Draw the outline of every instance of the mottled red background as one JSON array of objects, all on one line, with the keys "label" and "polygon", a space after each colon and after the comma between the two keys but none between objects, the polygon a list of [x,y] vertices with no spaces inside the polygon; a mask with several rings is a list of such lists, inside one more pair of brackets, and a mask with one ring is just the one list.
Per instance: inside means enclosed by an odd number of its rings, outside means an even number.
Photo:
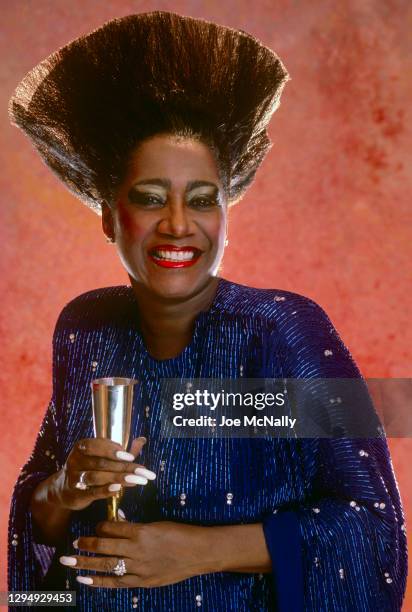
[{"label": "mottled red background", "polygon": [[[325,308],[366,377],[412,377],[410,317],[411,311],[410,271],[411,251],[411,128],[410,103],[412,96],[412,4],[406,0],[330,1],[257,0],[253,5],[247,0],[172,1],[74,0],[17,0],[2,3],[1,72],[1,278],[3,282],[1,315],[3,359],[2,410],[1,564],[0,589],[6,589],[6,533],[10,497],[18,472],[29,455],[50,396],[51,337],[58,313],[71,298],[88,289],[129,282],[112,248],[106,244],[100,229],[100,218],[71,196],[40,160],[23,134],[8,124],[7,102],[18,82],[30,68],[60,46],[112,18],[135,12],[169,10],[190,16],[201,17],[250,32],[279,53],[291,75],[278,110],[271,123],[270,134],[274,143],[244,201],[231,212],[228,246],[222,275],[232,280],[257,287],[284,288],[312,297]],[[412,481],[407,461],[412,449],[411,439],[390,439],[392,458],[407,517],[412,513]],[[411,592],[408,598],[403,610],[412,610]]]}]

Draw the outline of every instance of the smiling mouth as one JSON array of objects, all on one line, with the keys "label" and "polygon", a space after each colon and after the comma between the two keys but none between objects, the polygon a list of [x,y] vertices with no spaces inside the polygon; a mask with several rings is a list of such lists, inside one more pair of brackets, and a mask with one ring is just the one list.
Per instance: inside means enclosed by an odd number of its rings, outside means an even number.
[{"label": "smiling mouth", "polygon": [[194,248],[184,248],[182,249],[175,249],[171,250],[167,249],[152,249],[148,254],[150,259],[162,267],[186,267],[194,264],[199,259],[203,252]]}]

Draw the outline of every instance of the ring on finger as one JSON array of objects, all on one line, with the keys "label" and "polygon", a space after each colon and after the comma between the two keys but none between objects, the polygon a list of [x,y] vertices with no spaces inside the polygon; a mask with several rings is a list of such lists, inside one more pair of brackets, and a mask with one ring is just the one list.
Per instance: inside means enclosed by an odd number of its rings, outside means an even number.
[{"label": "ring on finger", "polygon": [[79,480],[75,485],[75,488],[82,490],[87,490],[89,487],[85,481],[85,477],[86,471],[83,471],[80,473]]},{"label": "ring on finger", "polygon": [[124,559],[119,559],[115,566],[112,570],[112,574],[113,573],[118,576],[122,576],[127,573],[126,565]]}]

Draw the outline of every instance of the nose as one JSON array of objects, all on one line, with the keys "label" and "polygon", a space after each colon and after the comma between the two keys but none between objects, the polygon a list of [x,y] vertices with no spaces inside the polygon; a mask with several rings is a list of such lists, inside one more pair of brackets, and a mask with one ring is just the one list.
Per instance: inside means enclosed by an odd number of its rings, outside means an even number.
[{"label": "nose", "polygon": [[158,225],[158,230],[160,233],[172,235],[178,237],[184,236],[190,233],[191,220],[190,220],[187,208],[182,200],[168,203],[162,211],[162,217]]}]

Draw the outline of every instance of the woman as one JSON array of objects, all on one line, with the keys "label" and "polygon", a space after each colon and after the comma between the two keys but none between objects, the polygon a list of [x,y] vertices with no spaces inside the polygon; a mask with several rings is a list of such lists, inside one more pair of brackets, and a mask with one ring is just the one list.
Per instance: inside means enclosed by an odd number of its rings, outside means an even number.
[{"label": "woman", "polygon": [[[295,379],[361,378],[361,374],[324,311],[310,299],[291,292],[247,287],[217,276],[227,234],[227,209],[243,196],[271,144],[265,130],[289,75],[278,57],[250,35],[214,24],[162,11],[117,19],[64,47],[33,69],[18,87],[10,105],[11,120],[26,132],[48,165],[80,199],[101,215],[104,234],[115,246],[132,285],[95,289],[72,300],[59,315],[53,339],[53,394],[33,452],[16,483],[10,514],[9,590],[76,589],[78,609],[206,610],[399,611],[406,582],[406,543],[404,517],[385,439],[317,438],[163,438],[160,434],[160,381],[169,378],[258,378]],[[108,440],[94,439],[90,408],[90,380],[105,376],[125,376],[142,382],[134,405],[130,454]],[[122,523],[107,523],[105,499],[121,484],[125,486]]]}]

